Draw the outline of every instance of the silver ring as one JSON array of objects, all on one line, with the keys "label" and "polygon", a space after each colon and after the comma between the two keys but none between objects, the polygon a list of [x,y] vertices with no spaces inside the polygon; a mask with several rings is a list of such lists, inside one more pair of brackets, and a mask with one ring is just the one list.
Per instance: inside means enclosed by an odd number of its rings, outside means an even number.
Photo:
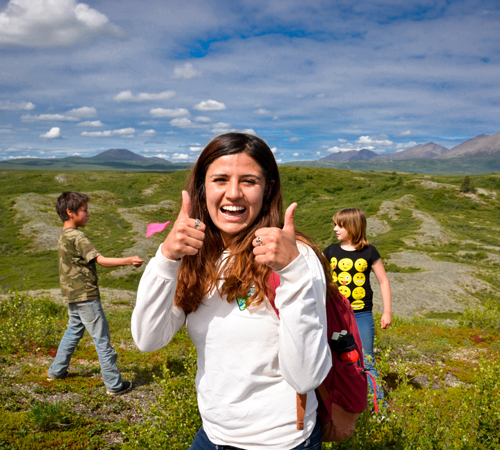
[{"label": "silver ring", "polygon": [[256,239],[256,245],[258,246],[262,246],[263,244],[262,237],[260,236],[259,235]]},{"label": "silver ring", "polygon": [[194,224],[194,228],[197,229],[201,224],[201,223],[200,219],[196,219]]}]

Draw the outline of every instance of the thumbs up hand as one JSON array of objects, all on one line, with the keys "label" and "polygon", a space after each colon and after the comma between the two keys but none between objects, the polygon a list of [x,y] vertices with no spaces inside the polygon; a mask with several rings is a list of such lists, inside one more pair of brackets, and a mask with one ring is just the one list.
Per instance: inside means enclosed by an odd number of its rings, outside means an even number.
[{"label": "thumbs up hand", "polygon": [[173,260],[177,260],[187,255],[196,255],[203,244],[205,236],[204,232],[206,228],[205,224],[194,218],[190,218],[189,214],[191,206],[191,200],[187,191],[182,191],[182,207],[172,229],[163,243],[161,249],[163,255],[169,259]]},{"label": "thumbs up hand", "polygon": [[256,237],[253,241],[255,259],[258,263],[270,266],[273,270],[278,271],[286,267],[299,256],[299,251],[296,243],[294,223],[294,212],[298,203],[292,203],[286,211],[283,229],[277,228],[261,228],[254,233]]}]

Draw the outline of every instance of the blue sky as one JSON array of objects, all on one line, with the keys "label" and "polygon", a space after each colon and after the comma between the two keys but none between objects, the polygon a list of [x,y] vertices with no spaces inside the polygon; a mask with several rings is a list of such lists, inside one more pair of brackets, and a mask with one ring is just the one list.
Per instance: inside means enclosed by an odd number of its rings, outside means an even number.
[{"label": "blue sky", "polygon": [[216,135],[232,130],[258,134],[270,144],[278,161],[317,159],[333,152],[367,148],[379,153],[398,151],[432,141],[450,148],[478,134],[500,132],[500,2],[496,0],[433,1],[429,0],[304,1],[175,0],[103,0],[80,3],[75,0],[0,0],[0,160],[24,157],[92,156],[110,148],[125,148],[146,156],[159,156],[172,161],[194,161],[202,148]]}]

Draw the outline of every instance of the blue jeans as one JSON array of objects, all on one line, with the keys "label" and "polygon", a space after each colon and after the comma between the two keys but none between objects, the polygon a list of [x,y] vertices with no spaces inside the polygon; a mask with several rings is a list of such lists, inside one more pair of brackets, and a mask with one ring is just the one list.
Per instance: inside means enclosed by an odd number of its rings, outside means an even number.
[{"label": "blue jeans", "polygon": [[[236,447],[223,445],[215,445],[210,441],[202,427],[201,427],[197,434],[189,450],[243,450]],[[321,450],[322,442],[321,429],[319,420],[316,420],[315,426],[309,438],[302,443],[290,450]]]},{"label": "blue jeans", "polygon": [[72,355],[82,337],[86,328],[94,342],[100,363],[103,382],[109,391],[118,391],[122,386],[122,381],[121,374],[116,365],[117,354],[110,343],[110,334],[109,327],[100,299],[68,304],[69,322],[68,327],[61,341],[55,358],[48,371],[49,378],[59,378],[65,374],[69,366]]},{"label": "blue jeans", "polygon": [[[381,386],[375,364],[374,349],[373,351],[374,341],[374,320],[372,311],[365,311],[365,312],[354,313],[362,343],[363,351],[363,359],[365,367],[377,381],[376,385],[378,406],[382,407],[384,396],[383,388]],[[371,394],[373,395],[373,383],[371,377],[367,376]]]}]

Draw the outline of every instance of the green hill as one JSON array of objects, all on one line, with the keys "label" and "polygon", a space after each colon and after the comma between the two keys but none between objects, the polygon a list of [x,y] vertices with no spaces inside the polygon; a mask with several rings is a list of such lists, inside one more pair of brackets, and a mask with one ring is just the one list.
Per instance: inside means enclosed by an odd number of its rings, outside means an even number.
[{"label": "green hill", "polygon": [[68,158],[40,159],[36,158],[28,159],[17,159],[6,161],[0,161],[0,170],[31,170],[82,171],[91,170],[108,171],[112,170],[150,172],[148,171],[163,172],[169,172],[188,169],[192,165],[187,163],[178,163],[164,162],[156,160],[109,160],[97,158],[66,157]]},{"label": "green hill", "polygon": [[[322,249],[336,240],[331,217],[340,208],[355,206],[366,210],[369,223],[369,239],[379,250],[388,271],[394,293],[394,312],[404,315],[440,313],[452,318],[463,309],[469,299],[478,302],[491,298],[500,301],[500,239],[498,218],[500,214],[500,174],[471,176],[477,190],[475,194],[464,194],[459,191],[463,176],[403,174],[394,172],[355,172],[334,169],[282,166],[281,173],[286,203],[299,202],[295,216],[297,227],[312,237]],[[188,172],[157,173],[107,172],[2,171],[0,175],[0,221],[1,225],[0,246],[3,256],[0,265],[2,291],[58,288],[57,241],[61,223],[54,209],[55,198],[64,190],[77,190],[89,193],[91,218],[85,231],[104,255],[115,256],[137,254],[148,260],[167,233],[145,239],[147,223],[175,220],[180,206],[180,191],[185,185]],[[135,290],[143,269],[121,268],[121,269],[100,269],[100,283],[102,287]],[[380,306],[380,299],[376,297],[375,302]]]}]

